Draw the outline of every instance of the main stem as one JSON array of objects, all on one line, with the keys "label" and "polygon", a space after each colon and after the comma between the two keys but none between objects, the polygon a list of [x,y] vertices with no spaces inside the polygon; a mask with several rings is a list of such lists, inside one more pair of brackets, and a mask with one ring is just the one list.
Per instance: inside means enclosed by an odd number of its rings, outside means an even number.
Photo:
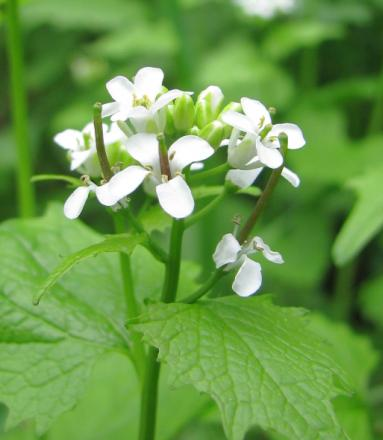
[{"label": "main stem", "polygon": [[[120,253],[119,257],[123,284],[126,309],[126,316],[128,320],[135,318],[139,315],[139,307],[135,296],[134,283],[131,267],[131,261],[130,256],[124,253]],[[132,352],[138,376],[142,376],[145,362],[145,351],[139,334],[132,332],[131,336],[132,342]],[[124,218],[121,213],[115,213],[113,217],[116,233],[119,234],[126,232],[126,227]]]},{"label": "main stem", "polygon": [[14,134],[16,143],[17,157],[17,184],[19,213],[21,217],[30,217],[34,215],[35,211],[35,197],[33,187],[30,181],[32,173],[31,154],[30,154],[28,130],[26,89],[24,77],[23,50],[19,17],[18,0],[7,0],[6,4],[7,8],[6,14],[7,20],[7,49],[9,62],[11,91],[11,102]]},{"label": "main stem", "polygon": [[[155,437],[158,385],[160,365],[157,359],[159,350],[151,346],[148,353],[141,398],[141,408],[140,421],[139,440],[153,440]],[[169,253],[169,258],[166,266],[166,270],[161,299],[165,303],[169,303],[175,301],[179,280],[180,266],[181,260],[182,240],[184,228],[183,220],[173,220],[170,240]]]}]

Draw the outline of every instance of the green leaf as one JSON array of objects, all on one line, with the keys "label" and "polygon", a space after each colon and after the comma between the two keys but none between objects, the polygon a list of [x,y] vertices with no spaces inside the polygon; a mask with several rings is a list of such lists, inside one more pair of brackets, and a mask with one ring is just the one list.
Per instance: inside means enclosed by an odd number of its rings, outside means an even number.
[{"label": "green leaf", "polygon": [[365,316],[367,317],[379,327],[383,328],[383,276],[378,276],[367,281],[362,287],[360,293],[360,300],[362,309]]},{"label": "green leaf", "polygon": [[55,181],[62,181],[68,183],[74,187],[82,185],[81,184],[81,180],[77,178],[66,175],[54,174],[42,174],[40,175],[36,175],[32,176],[31,181],[31,182],[36,183],[34,182]]},{"label": "green leaf", "polygon": [[112,350],[128,352],[128,334],[123,328],[126,314],[117,256],[103,254],[73,268],[72,273],[53,288],[54,295],[49,296],[39,309],[32,305],[32,297],[54,267],[58,265],[64,255],[71,254],[100,240],[100,236],[79,222],[66,220],[57,210],[51,210],[44,218],[9,221],[0,226],[0,359],[0,399],[9,409],[7,429],[26,419],[35,419],[37,432],[41,434],[50,426],[57,416],[73,407],[78,399],[83,394],[88,377],[96,360],[103,354]]},{"label": "green leaf", "polygon": [[359,253],[364,247],[381,229],[383,225],[383,199],[381,190],[383,186],[383,165],[372,169],[366,174],[351,181],[350,185],[357,193],[357,201],[352,211],[342,227],[336,239],[333,249],[333,257],[337,265],[344,265]]},{"label": "green leaf", "polygon": [[69,271],[76,265],[88,258],[96,256],[103,253],[122,252],[130,254],[138,244],[142,244],[145,240],[145,236],[142,234],[133,235],[129,234],[117,234],[106,238],[106,239],[101,242],[89,246],[71,254],[61,261],[59,265],[53,270],[47,278],[44,283],[35,296],[33,300],[34,305],[38,305],[42,297],[46,293]]},{"label": "green leaf", "polygon": [[208,301],[192,305],[178,304],[158,304],[150,307],[148,313],[140,318],[140,323],[133,326],[137,330],[142,332],[149,343],[159,348],[159,358],[170,367],[174,384],[192,384],[200,391],[208,393],[216,402],[220,410],[226,434],[229,439],[240,440],[251,426],[258,425],[263,429],[276,432],[289,438],[320,439],[347,439],[336,419],[330,401],[338,394],[348,389],[342,379],[342,373],[327,351],[326,345],[306,327],[302,310],[274,306],[268,297],[261,296],[245,300],[237,297]]}]

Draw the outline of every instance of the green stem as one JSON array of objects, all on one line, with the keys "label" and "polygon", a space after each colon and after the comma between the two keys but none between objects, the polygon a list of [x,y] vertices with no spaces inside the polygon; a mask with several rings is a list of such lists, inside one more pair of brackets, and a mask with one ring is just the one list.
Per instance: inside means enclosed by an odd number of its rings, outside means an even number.
[{"label": "green stem", "polygon": [[30,182],[32,174],[31,153],[30,155],[28,128],[26,87],[25,82],[23,58],[23,49],[19,17],[18,0],[7,0],[6,7],[7,5],[7,49],[9,62],[11,89],[11,102],[13,121],[13,127],[16,144],[17,154],[17,184],[19,212],[21,217],[30,217],[34,215],[35,211],[35,200],[34,189]]},{"label": "green stem", "polygon": [[222,277],[228,273],[221,270],[215,270],[203,285],[191,295],[181,300],[180,301],[180,302],[190,304],[194,303],[211,290],[211,289]]},{"label": "green stem", "polygon": [[[140,421],[139,440],[153,440],[155,435],[158,387],[160,368],[160,364],[157,359],[159,350],[151,346],[148,353],[141,398],[141,408]],[[175,301],[178,286],[181,260],[182,241],[184,225],[182,220],[173,220],[170,240],[169,257],[167,264],[161,299],[165,303],[169,303]]]},{"label": "green stem", "polygon": [[199,181],[203,181],[203,182],[208,178],[225,173],[227,171],[230,169],[229,164],[225,163],[206,171],[203,171],[197,174],[191,176],[191,181],[194,183]]},{"label": "green stem", "polygon": [[113,177],[113,173],[110,166],[107,156],[105,148],[103,133],[102,118],[102,104],[97,102],[94,106],[93,118],[94,122],[95,136],[97,153],[102,173],[105,180],[109,181]]},{"label": "green stem", "polygon": [[222,192],[209,203],[199,211],[195,214],[189,217],[185,222],[185,228],[188,228],[197,222],[205,216],[221,203],[221,201],[228,195],[228,191],[225,187]]},{"label": "green stem", "polygon": [[129,222],[136,231],[140,233],[145,234],[147,242],[147,248],[159,262],[166,263],[168,260],[168,256],[160,246],[152,239],[143,226],[137,218],[131,211],[128,206],[124,211],[126,215]]},{"label": "green stem", "polygon": [[[126,307],[126,316],[128,320],[132,319],[138,316],[140,312],[138,303],[137,302],[134,289],[134,282],[132,273],[130,256],[124,253],[119,254],[123,285]],[[135,365],[138,375],[141,376],[144,369],[145,359],[145,353],[143,345],[141,341],[141,336],[135,332],[131,332],[132,346],[132,356],[135,361]],[[120,212],[118,213],[114,213],[113,217],[115,228],[115,232],[118,234],[127,232],[124,218]]]},{"label": "green stem", "polygon": [[334,306],[333,310],[337,318],[347,321],[349,320],[351,312],[353,300],[353,288],[357,263],[357,260],[352,260],[351,262],[342,267],[337,268],[335,277],[334,298]]},{"label": "green stem", "polygon": [[[244,226],[240,232],[239,237],[239,242],[242,244],[248,237],[259,218],[272,194],[279,180],[281,174],[284,167],[283,163],[282,166],[272,172],[267,183],[265,188],[257,202],[255,207],[253,211]],[[281,145],[282,153],[285,157],[287,149],[287,136],[281,134],[279,137]]]}]

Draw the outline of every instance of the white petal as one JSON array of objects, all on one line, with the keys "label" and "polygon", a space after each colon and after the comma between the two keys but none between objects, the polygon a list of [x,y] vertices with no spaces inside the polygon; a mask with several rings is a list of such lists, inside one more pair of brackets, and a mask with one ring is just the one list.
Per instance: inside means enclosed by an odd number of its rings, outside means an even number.
[{"label": "white petal", "polygon": [[300,185],[300,179],[298,175],[289,169],[285,167],[284,167],[281,174],[292,186],[296,188],[297,187]]},{"label": "white petal", "polygon": [[284,263],[283,257],[282,256],[279,252],[273,251],[270,248],[262,239],[262,238],[257,236],[252,240],[255,244],[255,248],[259,251],[261,251],[266,259],[272,262],[277,264],[281,264]]},{"label": "white petal", "polygon": [[71,164],[70,168],[72,172],[74,170],[76,169],[82,165],[89,157],[94,151],[89,149],[90,150],[80,151],[76,151],[72,152],[71,157]]},{"label": "white petal", "polygon": [[183,95],[184,94],[193,94],[190,92],[185,92],[177,89],[173,89],[165,93],[159,97],[151,107],[151,110],[153,114],[168,104],[175,99]]},{"label": "white petal", "polygon": [[88,197],[91,189],[89,186],[81,186],[74,190],[72,194],[69,196],[64,205],[64,215],[70,219],[74,219],[78,217],[81,213]]},{"label": "white petal", "polygon": [[257,140],[256,146],[259,158],[262,163],[268,167],[274,169],[279,168],[283,163],[283,157],[279,150],[267,147],[264,146],[260,140]]},{"label": "white petal", "polygon": [[252,122],[250,121],[248,117],[240,113],[230,110],[222,114],[221,118],[224,123],[233,127],[241,131],[248,133],[255,133],[257,132],[256,128]]},{"label": "white petal", "polygon": [[247,98],[242,98],[241,103],[243,110],[245,114],[250,120],[256,128],[257,133],[266,125],[271,123],[271,118],[269,113],[265,106],[259,101]]},{"label": "white petal", "polygon": [[263,169],[264,168],[260,168],[252,170],[230,170],[226,175],[226,180],[230,181],[235,185],[243,189],[248,187],[252,185],[256,179]]},{"label": "white petal", "polygon": [[122,102],[131,106],[133,102],[134,86],[126,77],[122,76],[117,76],[106,83],[106,87],[109,93],[113,99],[117,102]]},{"label": "white petal", "polygon": [[74,151],[78,150],[83,144],[83,136],[81,131],[71,129],[67,129],[59,133],[54,136],[54,142],[58,144],[62,148]]},{"label": "white petal", "polygon": [[288,149],[298,149],[304,146],[306,142],[303,135],[302,130],[295,124],[287,123],[282,124],[275,124],[272,129],[268,134],[268,136],[278,136],[281,132],[285,133],[288,137]]},{"label": "white petal", "polygon": [[184,218],[191,214],[194,208],[194,200],[190,188],[181,176],[177,176],[166,183],[162,183],[156,187],[156,191],[161,207],[170,215],[175,218]]},{"label": "white petal", "polygon": [[224,96],[222,90],[217,86],[212,85],[210,86],[209,86],[201,92],[198,98],[198,101],[206,99],[207,100],[208,100],[212,108],[213,112],[216,112],[218,108],[221,104],[224,98]]},{"label": "white petal", "polygon": [[106,206],[113,206],[120,200],[134,191],[142,182],[149,173],[149,171],[142,167],[138,166],[130,166],[114,175],[110,180],[110,181],[96,189],[96,195],[100,203]]},{"label": "white petal", "polygon": [[255,293],[260,287],[262,283],[262,277],[261,268],[260,264],[254,261],[247,257],[244,257],[244,261],[237,273],[234,280],[232,287],[234,292],[243,297],[247,297]]},{"label": "white petal", "polygon": [[[242,141],[236,145],[230,144],[228,148],[228,161],[230,165],[234,168],[243,169],[248,169],[247,165],[257,154],[256,144],[256,140],[253,135],[246,135]],[[251,166],[248,168],[254,168],[257,166]]]},{"label": "white petal", "polygon": [[125,145],[128,152],[133,158],[139,162],[144,166],[148,166],[157,167],[159,164],[159,144],[157,138],[155,134],[144,133],[140,133],[132,136],[125,141]]},{"label": "white petal", "polygon": [[225,265],[230,263],[234,263],[237,259],[238,252],[242,249],[239,243],[233,234],[229,233],[225,234],[218,244],[213,255],[213,259],[217,269]]},{"label": "white petal", "polygon": [[102,116],[103,118],[106,117],[113,115],[119,112],[120,110],[120,103],[116,102],[111,102],[102,105]]},{"label": "white petal", "polygon": [[194,162],[205,160],[213,154],[214,154],[214,150],[206,140],[194,135],[188,135],[180,138],[170,146],[168,153],[171,171],[174,174],[181,171],[187,166]]},{"label": "white petal", "polygon": [[139,70],[136,75],[134,79],[134,83],[141,98],[145,95],[153,102],[162,89],[162,85],[164,74],[162,70],[158,68],[146,67]]},{"label": "white petal", "polygon": [[202,162],[196,162],[191,164],[190,169],[192,171],[198,171],[204,169],[205,164]]}]

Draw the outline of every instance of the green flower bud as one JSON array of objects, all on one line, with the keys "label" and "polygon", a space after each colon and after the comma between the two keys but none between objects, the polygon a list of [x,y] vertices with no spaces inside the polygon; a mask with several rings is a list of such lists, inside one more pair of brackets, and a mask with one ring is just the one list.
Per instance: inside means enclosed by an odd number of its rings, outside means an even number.
[{"label": "green flower bud", "polygon": [[195,109],[193,100],[190,95],[185,94],[176,99],[174,103],[174,110],[173,114],[174,124],[176,129],[181,131],[185,131],[189,129],[193,126]]},{"label": "green flower bud", "polygon": [[174,123],[174,106],[173,104],[169,104],[166,109],[166,122],[164,131],[166,135],[173,135],[175,132],[176,131]]},{"label": "green flower bud", "polygon": [[224,138],[224,124],[221,122],[217,120],[210,123],[203,128],[200,133],[200,137],[201,137],[207,141],[214,149],[218,148]]},{"label": "green flower bud", "polygon": [[[240,103],[235,102],[231,102],[223,108],[218,117],[219,120],[223,114],[228,111],[242,112],[242,107]],[[229,138],[233,129],[233,127],[225,124],[224,127],[224,138]]]},{"label": "green flower bud", "polygon": [[200,130],[197,126],[193,126],[189,131],[189,134],[192,135],[199,136],[200,134]]},{"label": "green flower bud", "polygon": [[202,91],[199,96],[197,100],[196,109],[196,119],[197,125],[201,128],[214,121],[217,117],[220,111],[223,102],[224,96],[220,88],[216,86],[210,86]]}]

